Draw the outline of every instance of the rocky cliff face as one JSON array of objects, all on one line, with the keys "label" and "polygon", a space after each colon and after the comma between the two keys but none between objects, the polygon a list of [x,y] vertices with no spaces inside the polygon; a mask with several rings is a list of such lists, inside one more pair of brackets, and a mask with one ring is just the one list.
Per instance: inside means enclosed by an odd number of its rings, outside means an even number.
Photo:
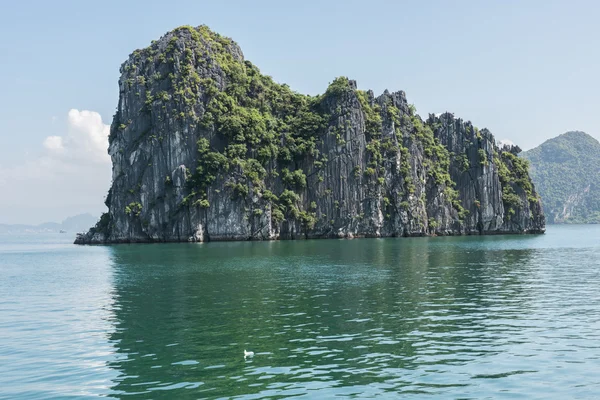
[{"label": "rocky cliff face", "polygon": [[337,77],[322,96],[303,96],[261,74],[243,55],[237,44],[203,27],[180,27],[143,50],[135,51],[121,67],[119,106],[111,127],[109,152],[113,162],[113,183],[106,200],[109,210],[89,233],[79,236],[76,243],[228,240],[406,236],[544,232],[545,225],[539,199],[528,176],[526,164],[509,151],[500,151],[489,131],[480,130],[448,113],[422,120],[407,102],[404,92],[384,93],[376,98],[371,91],[358,90],[355,81]]}]

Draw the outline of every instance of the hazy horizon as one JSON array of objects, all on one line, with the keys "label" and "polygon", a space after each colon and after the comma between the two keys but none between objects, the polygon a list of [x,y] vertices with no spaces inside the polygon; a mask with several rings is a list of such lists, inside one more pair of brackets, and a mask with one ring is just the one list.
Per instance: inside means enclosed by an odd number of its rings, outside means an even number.
[{"label": "hazy horizon", "polygon": [[4,225],[8,226],[19,225],[35,227],[42,225],[49,224],[56,224],[60,225],[67,221],[71,218],[86,217],[88,216],[94,218],[99,218],[99,215],[92,213],[86,212],[82,213],[70,215],[62,219],[58,220],[46,220],[41,222],[33,223],[18,223],[20,222],[13,223],[4,223],[0,221],[0,226]]},{"label": "hazy horizon", "polygon": [[87,212],[97,215],[106,210],[103,201],[110,185],[111,165],[106,149],[109,127],[118,99],[119,66],[134,49],[145,47],[176,26],[205,24],[216,31],[237,41],[247,58],[272,77],[301,93],[320,94],[336,76],[346,76],[357,81],[359,87],[376,92],[404,90],[421,115],[449,111],[481,128],[488,127],[498,140],[509,140],[527,150],[567,131],[580,130],[600,139],[600,117],[595,111],[600,105],[598,96],[600,57],[593,49],[600,30],[595,21],[600,5],[592,1],[559,2],[555,1],[430,2],[426,3],[377,1],[366,4],[357,1],[284,4],[272,1],[204,3],[180,0],[169,5],[156,1],[122,3],[110,0],[99,6],[86,3],[29,1],[6,5],[0,19],[0,32],[5,39],[0,45],[6,60],[0,67],[4,95],[0,100],[0,132],[5,143],[0,150],[0,223],[37,224]]}]

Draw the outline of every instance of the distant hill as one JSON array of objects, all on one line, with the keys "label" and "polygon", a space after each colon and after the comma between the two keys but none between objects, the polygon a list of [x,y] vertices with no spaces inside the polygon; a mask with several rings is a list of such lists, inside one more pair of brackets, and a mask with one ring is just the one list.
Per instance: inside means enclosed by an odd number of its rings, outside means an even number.
[{"label": "distant hill", "polygon": [[548,223],[600,223],[600,142],[582,131],[571,131],[549,140],[537,147],[520,155],[530,161],[530,174],[537,190],[541,194],[544,211]]},{"label": "distant hill", "polygon": [[32,233],[57,232],[63,230],[69,233],[76,233],[86,231],[90,226],[95,224],[99,218],[87,213],[69,217],[61,223],[49,222],[37,225],[11,224],[0,224],[0,233]]}]

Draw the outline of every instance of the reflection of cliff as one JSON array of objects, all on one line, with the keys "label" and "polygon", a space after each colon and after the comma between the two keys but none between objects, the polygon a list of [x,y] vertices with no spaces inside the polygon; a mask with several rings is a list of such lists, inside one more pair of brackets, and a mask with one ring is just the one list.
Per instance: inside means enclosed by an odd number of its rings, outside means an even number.
[{"label": "reflection of cliff", "polygon": [[[130,394],[161,389],[152,395],[156,398],[196,398],[210,388],[210,397],[260,392],[270,383],[291,381],[301,386],[320,379],[331,380],[332,385],[365,385],[390,379],[398,368],[412,370],[434,360],[440,365],[458,363],[471,349],[470,340],[487,341],[494,318],[517,317],[528,306],[522,281],[532,256],[532,250],[493,250],[496,243],[511,243],[506,237],[463,238],[403,239],[241,243],[173,244],[154,246],[111,246],[114,269],[114,332],[111,336],[119,358],[109,365],[122,373],[113,390]],[[246,365],[242,357],[244,347],[254,351],[258,356]],[[516,299],[523,299],[518,309],[511,306]],[[384,366],[393,359],[394,372]],[[264,386],[247,387],[255,382]]]},{"label": "reflection of cliff", "polygon": [[[530,265],[535,255],[532,249],[507,250],[513,247],[519,248],[528,238],[491,237],[485,238],[458,238],[406,239],[401,243],[395,240],[377,240],[364,244],[354,243],[339,252],[338,256],[353,264],[352,269],[362,268],[364,272],[361,282],[347,288],[348,296],[335,296],[330,300],[336,309],[347,309],[346,318],[336,319],[337,325],[329,329],[351,333],[370,340],[370,346],[359,351],[358,360],[369,360],[372,353],[381,354],[388,352],[402,356],[393,362],[401,368],[415,369],[433,355],[446,356],[448,360],[436,359],[435,364],[456,363],[460,357],[454,355],[461,352],[471,353],[475,347],[471,339],[482,343],[491,340],[497,327],[495,320],[510,318],[514,322],[525,315],[529,301],[526,284],[522,280],[530,278]],[[357,326],[355,320],[367,319]],[[342,255],[345,250],[351,254]]]}]

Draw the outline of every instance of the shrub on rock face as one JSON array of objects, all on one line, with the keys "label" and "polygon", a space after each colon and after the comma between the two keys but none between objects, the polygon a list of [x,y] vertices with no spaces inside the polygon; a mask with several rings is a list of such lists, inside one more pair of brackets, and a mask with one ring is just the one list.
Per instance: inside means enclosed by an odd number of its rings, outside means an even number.
[{"label": "shrub on rock face", "polygon": [[142,205],[138,202],[130,202],[125,208],[125,214],[126,214],[132,217],[139,217],[142,211]]}]

